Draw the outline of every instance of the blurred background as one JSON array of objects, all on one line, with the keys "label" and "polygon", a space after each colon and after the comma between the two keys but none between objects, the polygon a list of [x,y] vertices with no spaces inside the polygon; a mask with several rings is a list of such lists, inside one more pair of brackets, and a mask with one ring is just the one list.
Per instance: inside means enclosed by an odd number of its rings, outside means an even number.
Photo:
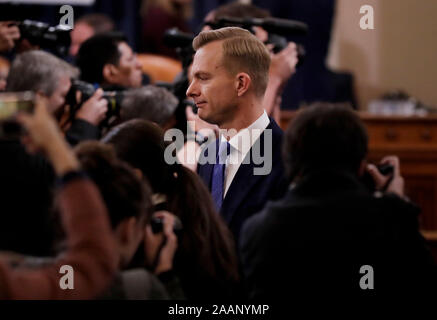
[{"label": "blurred background", "polygon": [[[309,32],[307,36],[297,39],[305,48],[306,54],[305,61],[288,83],[283,95],[282,109],[296,109],[303,103],[309,103],[317,100],[348,101],[361,110],[367,110],[371,101],[396,90],[400,91],[419,100],[432,111],[437,105],[437,92],[434,88],[434,80],[437,73],[437,64],[433,63],[437,52],[437,42],[432,38],[437,32],[437,22],[435,18],[437,11],[437,1],[391,0],[254,0],[241,2],[250,3],[268,10],[275,17],[300,20],[308,24]],[[175,26],[184,31],[196,34],[200,31],[205,16],[212,10],[219,6],[233,1],[215,0],[96,0],[83,2],[92,4],[87,6],[77,5],[82,1],[62,1],[62,4],[73,4],[75,22],[84,15],[92,13],[103,13],[112,19],[116,28],[125,33],[132,48],[138,52],[148,52],[161,54],[175,58],[175,52],[158,42],[166,28]],[[25,1],[25,4],[13,8],[1,0],[0,9],[3,15],[46,22],[55,26],[62,15],[58,12],[61,5],[58,1],[45,1],[55,3],[50,5],[34,5],[35,1]],[[363,30],[359,28],[360,8],[364,5],[371,5],[374,9],[374,30]],[[289,40],[296,40],[289,36]]]}]

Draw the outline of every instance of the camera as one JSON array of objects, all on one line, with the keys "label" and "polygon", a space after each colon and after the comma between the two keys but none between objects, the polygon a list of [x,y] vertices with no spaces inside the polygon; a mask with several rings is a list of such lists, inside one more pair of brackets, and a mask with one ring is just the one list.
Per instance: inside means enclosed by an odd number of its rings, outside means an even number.
[{"label": "camera", "polygon": [[[361,179],[363,183],[367,188],[369,190],[372,192],[376,191],[375,181],[374,180],[370,174],[367,170]],[[392,165],[388,164],[381,164],[383,165],[378,165],[376,166],[378,170],[382,175],[386,176],[390,176],[393,174],[394,168]],[[389,180],[386,186],[390,183],[390,180]]]},{"label": "camera", "polygon": [[25,20],[18,23],[20,34],[22,39],[27,39],[31,44],[39,46],[46,49],[53,50],[55,54],[62,56],[66,55],[70,46],[71,42],[70,31],[72,30],[68,27],[63,25],[51,26],[45,23],[37,21],[29,20]]},{"label": "camera", "polygon": [[[163,220],[162,218],[154,217],[151,220],[150,224],[152,229],[152,231],[154,234],[161,233],[163,230]],[[179,218],[175,217],[175,222],[173,228],[174,233],[177,235],[179,235],[182,229],[182,224]]]},{"label": "camera", "polygon": [[[66,103],[70,106],[71,110],[71,116],[73,116],[80,108],[82,104],[92,96],[95,92],[97,88],[93,85],[87,82],[75,79],[72,79],[70,89],[66,96]],[[105,91],[103,94],[103,98],[107,100],[108,105],[108,109],[104,123],[108,123],[108,122],[113,116],[118,117],[120,114],[121,104],[124,97],[124,91]],[[80,100],[77,100],[76,92],[81,92],[81,96]]]},{"label": "camera", "polygon": [[18,139],[22,134],[22,129],[20,125],[15,121],[14,116],[19,112],[25,112],[32,113],[34,109],[35,103],[35,94],[29,90],[24,92],[14,92],[0,93],[0,137],[4,139]]}]

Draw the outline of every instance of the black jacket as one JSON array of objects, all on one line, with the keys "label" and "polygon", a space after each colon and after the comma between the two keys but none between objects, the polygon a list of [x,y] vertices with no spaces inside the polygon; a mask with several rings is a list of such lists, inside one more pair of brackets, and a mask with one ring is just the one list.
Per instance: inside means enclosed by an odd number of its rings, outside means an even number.
[{"label": "black jacket", "polygon": [[[385,296],[390,293],[403,294],[416,294],[425,290],[437,289],[435,264],[418,229],[418,207],[393,195],[375,196],[366,189],[357,178],[344,172],[319,172],[306,177],[281,200],[270,204],[261,212],[248,219],[242,230],[240,251],[244,271],[251,299],[268,299],[283,300],[294,296],[348,294]],[[361,290],[360,281],[368,272],[360,273],[360,267],[369,265],[373,268],[374,290]]]}]

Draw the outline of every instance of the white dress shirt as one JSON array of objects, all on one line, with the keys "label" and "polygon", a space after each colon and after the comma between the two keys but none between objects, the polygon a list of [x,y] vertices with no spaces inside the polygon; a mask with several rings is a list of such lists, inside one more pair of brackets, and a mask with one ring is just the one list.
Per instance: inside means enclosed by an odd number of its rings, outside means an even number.
[{"label": "white dress shirt", "polygon": [[[265,110],[264,110],[263,114],[248,127],[241,130],[228,141],[230,145],[230,153],[226,160],[226,164],[224,182],[224,191],[223,195],[225,196],[241,164],[249,151],[265,129],[266,129],[270,122],[270,120]],[[220,137],[220,142],[224,139],[226,139],[222,134]]]}]

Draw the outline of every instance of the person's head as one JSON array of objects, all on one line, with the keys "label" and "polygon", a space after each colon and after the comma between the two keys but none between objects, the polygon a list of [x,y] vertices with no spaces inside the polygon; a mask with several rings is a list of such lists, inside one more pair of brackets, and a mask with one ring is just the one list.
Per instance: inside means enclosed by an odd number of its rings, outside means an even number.
[{"label": "person's head", "polygon": [[33,50],[18,55],[14,60],[12,64],[8,75],[6,87],[6,91],[24,91],[31,90],[48,98],[48,108],[50,112],[54,113],[59,110],[65,103],[65,97],[69,90],[71,85],[70,79],[76,77],[78,73],[76,69],[69,64],[49,53],[38,50]]},{"label": "person's head", "polygon": [[301,110],[291,122],[285,133],[283,148],[283,156],[287,173],[290,179],[301,178],[311,173],[324,170],[339,170],[358,175],[366,157],[368,140],[366,129],[358,116],[349,105],[322,103],[316,103]]},{"label": "person's head", "polygon": [[131,89],[126,91],[121,105],[120,116],[122,122],[137,118],[147,120],[158,124],[159,126],[167,128],[174,119],[174,113],[178,105],[178,100],[171,92],[164,88],[162,88],[152,85],[148,85],[140,88]]},{"label": "person's head", "polygon": [[231,121],[238,114],[243,115],[254,101],[261,102],[267,86],[270,61],[270,55],[264,44],[248,31],[240,28],[230,27],[216,30],[204,31],[194,38],[192,47],[196,50],[191,71],[192,79],[186,95],[191,97],[199,108],[198,114],[200,118],[214,124],[222,126]]},{"label": "person's head", "polygon": [[141,87],[142,77],[141,65],[137,59],[136,55],[128,44],[126,38],[123,34],[116,32],[110,32],[95,35],[84,42],[80,48],[77,56],[76,63],[80,70],[82,80],[92,83],[96,83],[103,86],[110,86],[114,85],[129,88]]},{"label": "person's head", "polygon": [[88,14],[81,17],[75,21],[74,28],[72,29],[70,34],[71,38],[71,44],[69,50],[69,54],[74,57],[76,56],[79,49],[82,43],[94,35],[105,32],[111,32],[114,28],[114,23],[107,15],[103,14],[96,13],[94,14]]},{"label": "person's head", "polygon": [[211,196],[203,183],[195,173],[179,164],[169,165],[165,160],[164,154],[168,145],[164,140],[164,134],[161,128],[154,124],[144,120],[136,119],[125,122],[114,128],[102,139],[103,142],[113,145],[118,157],[127,162],[133,167],[139,169],[149,181],[154,193],[164,195],[166,202],[166,209],[179,217],[183,225],[183,232],[177,256],[182,257],[176,263],[193,267],[186,272],[193,273],[216,275],[222,272],[232,277],[236,277],[236,262],[230,232],[215,211]]},{"label": "person's head", "polygon": [[[216,23],[221,19],[226,17],[237,18],[267,18],[272,16],[269,11],[256,6],[251,4],[247,4],[236,1],[229,3],[225,4],[209,12],[205,17],[204,22],[205,24],[202,30],[212,30],[208,23]],[[257,38],[264,42],[268,39],[268,34],[263,28],[255,26],[253,29]]]},{"label": "person's head", "polygon": [[114,151],[110,146],[94,141],[80,143],[75,149],[76,156],[77,155],[83,169],[96,185],[100,192],[107,207],[111,224],[116,236],[120,257],[121,267],[126,267],[131,260],[143,238],[145,225],[150,221],[152,213],[151,192],[148,184],[140,179],[131,167],[117,158]]}]

